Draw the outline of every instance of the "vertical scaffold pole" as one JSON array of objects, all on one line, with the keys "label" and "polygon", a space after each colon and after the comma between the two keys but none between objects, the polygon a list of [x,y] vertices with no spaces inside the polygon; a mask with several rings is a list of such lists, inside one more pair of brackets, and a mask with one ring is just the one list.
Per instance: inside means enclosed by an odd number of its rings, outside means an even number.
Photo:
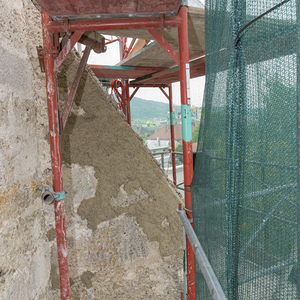
[{"label": "vertical scaffold pole", "polygon": [[175,156],[174,151],[175,153],[175,148],[174,123],[174,116],[173,105],[172,88],[172,84],[169,84],[169,102],[170,120],[170,125],[171,141],[172,159],[173,180],[173,182],[176,187],[176,169],[175,160]]},{"label": "vertical scaffold pole", "polygon": [[[180,70],[180,79],[181,101],[182,135],[183,154],[184,174],[185,204],[187,215],[191,222],[193,217],[192,212],[191,185],[193,173],[192,136],[190,98],[190,80],[189,57],[188,31],[187,12],[187,6],[182,6],[179,11],[179,16],[181,17],[182,21],[178,28],[179,46]],[[187,238],[187,248],[186,252],[187,256],[187,266],[188,288],[188,300],[195,300],[195,281],[194,258],[194,253],[190,243]]]},{"label": "vertical scaffold pole", "polygon": [[126,99],[125,100],[126,114],[127,122],[131,127],[131,116],[130,103],[130,99],[129,84],[128,80],[125,80],[125,91],[126,89],[125,95]]},{"label": "vertical scaffold pole", "polygon": [[[52,169],[53,187],[54,192],[57,193],[63,192],[63,185],[61,167],[62,169],[61,160],[60,135],[59,130],[58,103],[56,77],[54,70],[54,58],[51,52],[53,49],[53,36],[46,26],[51,22],[50,18],[42,9],[41,13],[42,17],[43,39],[45,53],[44,57],[46,81],[47,99],[48,109],[49,127],[51,158]],[[57,245],[59,270],[60,282],[61,300],[70,300],[70,290],[67,251],[67,247],[65,222],[64,199],[56,200],[54,204],[56,229]]]}]

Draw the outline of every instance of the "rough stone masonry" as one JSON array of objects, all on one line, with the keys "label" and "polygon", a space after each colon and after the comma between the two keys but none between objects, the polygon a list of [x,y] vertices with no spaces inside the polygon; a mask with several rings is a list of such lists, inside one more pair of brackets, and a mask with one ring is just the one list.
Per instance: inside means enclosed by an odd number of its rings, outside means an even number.
[{"label": "rough stone masonry", "polygon": [[[91,71],[87,69],[82,79],[72,112],[65,131],[61,137],[64,185],[68,193],[65,202],[69,262],[72,299],[179,299],[182,286],[182,251],[181,247],[182,233],[179,219],[175,213],[178,203],[178,195],[140,139],[127,124]],[[40,71],[35,47],[42,44],[40,14],[36,7],[28,0],[1,0],[0,5],[0,60],[1,64],[0,73],[0,300],[60,299],[53,207],[42,204],[38,193],[27,187],[43,182],[51,185],[51,169],[45,82],[45,77]],[[57,73],[61,108],[65,102],[79,63],[77,54],[72,52]]]}]

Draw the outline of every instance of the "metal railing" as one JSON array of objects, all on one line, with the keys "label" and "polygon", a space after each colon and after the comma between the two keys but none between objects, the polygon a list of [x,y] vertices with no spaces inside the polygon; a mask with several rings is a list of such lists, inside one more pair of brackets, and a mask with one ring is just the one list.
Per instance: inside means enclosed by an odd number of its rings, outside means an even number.
[{"label": "metal railing", "polygon": [[[193,249],[195,256],[206,282],[212,296],[212,300],[227,300],[227,299],[221,286],[210,264],[200,243],[196,235],[186,214],[185,210],[176,210],[181,220],[183,227],[184,232],[183,237],[184,245],[185,243],[185,235],[187,235]],[[173,152],[169,149],[161,152],[155,152],[151,154],[155,157],[159,155],[160,157],[161,166],[164,170],[165,166],[164,155],[168,153],[170,154],[169,161],[170,162],[172,158],[171,155],[183,155],[183,152]],[[187,288],[186,274],[183,275],[185,280],[184,285],[184,299],[186,299]],[[183,186],[185,182],[183,182],[176,184],[176,189],[184,190]],[[172,165],[172,168],[177,167]],[[185,245],[184,250],[185,252]]]},{"label": "metal railing", "polygon": [[[160,162],[161,160],[161,166],[164,170],[165,168],[165,163],[163,157],[165,154],[170,153],[170,157],[169,159],[170,163],[172,160],[172,156],[173,154],[176,158],[176,155],[180,155],[183,156],[183,152],[179,152],[175,151],[173,152],[169,149],[163,152],[155,152],[151,154],[154,156],[154,157],[158,155],[162,156],[161,157]],[[184,191],[184,188],[180,186],[183,186],[184,184],[184,182],[179,182],[181,183],[176,184],[176,188],[180,190]],[[172,164],[172,168],[175,167],[175,171],[176,169],[176,165],[174,166]]]},{"label": "metal railing", "polygon": [[[221,285],[210,264],[192,226],[186,214],[185,210],[176,210],[181,220],[184,230],[184,236],[187,235],[194,252],[195,256],[210,292],[213,300],[227,300],[224,292],[228,289],[226,286],[222,289]],[[282,262],[270,267],[253,273],[239,279],[239,284],[245,283],[257,278],[265,275],[287,266],[293,265],[296,261],[292,258],[286,261]],[[265,183],[258,180],[264,185],[265,189],[249,193],[244,196],[246,199],[255,197],[264,196],[282,191],[288,188],[292,188],[296,186],[296,184],[292,183],[272,188]],[[269,219],[276,216],[273,215],[277,207],[286,197],[282,197],[271,209],[264,220],[264,222],[256,229],[254,234],[249,239],[241,250],[240,255],[242,255],[252,242],[257,234],[257,233],[261,231]],[[261,165],[262,168],[269,167],[275,167],[287,169],[295,169],[295,166],[286,166],[278,164],[263,163],[245,160],[245,164],[254,164]],[[182,155],[182,152],[173,152],[170,150],[153,153],[153,156],[160,155],[161,157],[161,165],[163,169],[165,165],[163,157],[168,152],[172,155]],[[210,205],[225,204],[225,199],[217,199],[213,203],[207,204]],[[220,160],[225,161],[225,158],[210,156],[210,159]],[[179,186],[184,184],[183,182],[176,185],[177,189],[185,190]],[[184,295],[186,295],[186,281],[184,285],[185,289]],[[289,220],[281,220],[285,222]],[[172,160],[170,156],[169,161]],[[257,211],[255,212],[259,213],[261,212]]]},{"label": "metal railing", "polygon": [[185,210],[176,210],[180,218],[184,228],[192,247],[197,261],[204,277],[213,299],[216,300],[225,300],[227,299],[217,278],[209,262],[199,241],[194,231],[186,214]]}]

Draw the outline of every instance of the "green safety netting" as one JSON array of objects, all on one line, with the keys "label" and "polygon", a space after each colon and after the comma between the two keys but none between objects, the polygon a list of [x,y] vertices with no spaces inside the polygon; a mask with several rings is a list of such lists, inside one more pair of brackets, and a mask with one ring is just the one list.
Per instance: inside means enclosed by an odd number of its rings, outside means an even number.
[{"label": "green safety netting", "polygon": [[[201,121],[192,190],[194,229],[217,277],[228,299],[300,299],[299,268],[300,248],[299,165],[300,100],[296,98],[300,91],[300,33],[300,12],[299,0],[284,1],[279,6],[280,0],[205,0],[206,16],[206,82],[203,113]],[[212,299],[200,270],[196,262],[196,299]],[[277,8],[253,22],[258,17],[277,5]]]}]

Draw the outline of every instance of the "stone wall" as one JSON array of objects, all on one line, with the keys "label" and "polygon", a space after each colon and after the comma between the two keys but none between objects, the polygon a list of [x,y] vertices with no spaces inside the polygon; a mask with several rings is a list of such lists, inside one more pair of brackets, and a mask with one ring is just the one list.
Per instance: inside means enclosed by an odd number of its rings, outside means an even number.
[{"label": "stone wall", "polygon": [[18,300],[23,299],[51,299],[46,292],[49,288],[50,264],[50,250],[45,228],[43,206],[37,194],[27,187],[39,183],[49,178],[50,168],[49,144],[45,137],[48,131],[45,85],[44,76],[40,72],[35,46],[41,42],[40,20],[38,10],[29,2],[18,0],[1,0],[0,5],[0,67],[0,225],[0,299]]},{"label": "stone wall", "polygon": [[[180,222],[175,212],[179,200],[178,195],[140,139],[126,123],[123,118],[90,70],[86,70],[82,79],[76,100],[65,131],[61,137],[64,185],[68,193],[65,200],[67,235],[72,299],[179,299],[182,286],[182,255],[181,244],[182,236]],[[3,0],[0,5],[1,34],[0,47],[0,150],[0,299],[60,299],[53,206],[42,205],[38,192],[30,190],[28,186],[41,183],[51,184],[50,154],[44,73],[40,72],[35,47],[41,44],[40,14],[29,0]],[[58,80],[60,96],[60,106],[63,107],[80,59],[72,52],[58,72]]]}]

